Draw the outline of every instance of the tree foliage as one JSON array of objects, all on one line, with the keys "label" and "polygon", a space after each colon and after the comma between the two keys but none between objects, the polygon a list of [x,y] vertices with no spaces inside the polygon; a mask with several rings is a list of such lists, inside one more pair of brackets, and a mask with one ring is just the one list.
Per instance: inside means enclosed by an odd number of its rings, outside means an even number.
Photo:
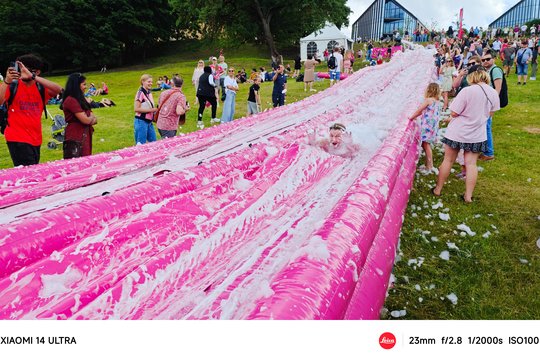
[{"label": "tree foliage", "polygon": [[213,1],[201,0],[171,0],[172,7],[180,17],[176,25],[182,24],[186,21],[181,16],[188,18],[191,34],[196,34],[201,37],[223,38],[232,39],[237,42],[264,43],[268,46],[272,57],[279,55],[278,46],[285,46],[297,44],[300,38],[305,36],[314,31],[323,28],[326,22],[332,22],[337,26],[348,25],[348,18],[350,11],[346,4],[346,0],[300,0],[293,3],[288,0],[217,0]]},{"label": "tree foliage", "polygon": [[130,62],[144,62],[148,52],[156,43],[174,38],[205,39],[222,39],[234,44],[251,43],[267,44],[273,59],[279,58],[278,48],[297,44],[300,38],[324,26],[326,22],[331,22],[340,27],[348,24],[349,9],[346,5],[346,0],[299,0],[295,3],[285,0],[86,0],[28,0],[24,1],[0,1],[0,65],[5,66],[19,55],[32,52],[43,56],[53,68],[86,69],[99,67],[104,64],[115,65],[123,63],[126,59]]},{"label": "tree foliage", "polygon": [[39,54],[43,57],[54,67],[87,69],[105,64],[120,64],[126,59],[144,60],[147,50],[158,41],[169,40],[174,28],[174,16],[167,0],[94,0],[89,2],[84,0],[48,0],[44,1],[28,0],[24,2],[8,1],[0,4],[0,61],[3,66],[19,55],[31,52]]}]

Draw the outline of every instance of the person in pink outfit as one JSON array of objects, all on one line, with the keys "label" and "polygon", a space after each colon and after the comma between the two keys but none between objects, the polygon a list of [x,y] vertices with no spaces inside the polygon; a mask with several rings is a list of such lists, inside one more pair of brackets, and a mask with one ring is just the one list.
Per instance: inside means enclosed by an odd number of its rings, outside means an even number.
[{"label": "person in pink outfit", "polygon": [[445,153],[443,162],[440,166],[436,186],[431,190],[434,196],[441,196],[443,187],[460,150],[464,151],[466,171],[465,192],[462,196],[464,202],[469,203],[473,201],[473,192],[477,181],[478,171],[476,163],[480,154],[487,151],[487,137],[486,124],[488,119],[496,111],[500,109],[500,103],[498,94],[490,85],[490,76],[482,66],[475,66],[469,73],[466,80],[471,85],[461,90],[450,106],[452,120],[450,121],[443,139]]}]

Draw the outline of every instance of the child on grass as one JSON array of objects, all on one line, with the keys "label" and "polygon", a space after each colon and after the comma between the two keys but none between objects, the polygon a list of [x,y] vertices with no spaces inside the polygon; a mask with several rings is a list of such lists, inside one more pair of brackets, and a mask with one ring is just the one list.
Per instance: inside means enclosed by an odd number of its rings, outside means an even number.
[{"label": "child on grass", "polygon": [[411,121],[415,119],[421,114],[421,123],[420,121],[422,147],[425,153],[425,172],[428,174],[435,171],[433,167],[433,158],[431,144],[435,142],[437,138],[437,134],[439,126],[440,114],[440,104],[439,100],[440,96],[440,86],[436,83],[430,83],[427,88],[425,94],[425,100],[409,118]]}]

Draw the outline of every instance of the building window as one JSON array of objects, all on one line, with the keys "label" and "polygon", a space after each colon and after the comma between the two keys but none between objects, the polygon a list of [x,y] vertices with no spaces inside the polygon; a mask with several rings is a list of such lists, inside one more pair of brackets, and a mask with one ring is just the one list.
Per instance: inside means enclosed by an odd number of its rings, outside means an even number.
[{"label": "building window", "polygon": [[328,42],[327,47],[328,51],[331,53],[332,53],[335,47],[339,47],[339,43],[336,41],[332,40]]},{"label": "building window", "polygon": [[309,42],[307,45],[307,55],[308,57],[311,56],[315,57],[315,55],[317,52],[317,44],[314,42]]}]

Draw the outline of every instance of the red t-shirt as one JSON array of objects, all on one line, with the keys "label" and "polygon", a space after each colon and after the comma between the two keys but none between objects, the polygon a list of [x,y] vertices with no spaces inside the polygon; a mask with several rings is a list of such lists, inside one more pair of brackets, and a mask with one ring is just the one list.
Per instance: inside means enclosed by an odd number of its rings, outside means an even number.
[{"label": "red t-shirt", "polygon": [[[44,109],[42,99],[36,84],[28,85],[23,81],[19,81],[14,100],[9,109],[8,126],[5,131],[5,139],[9,142],[18,142],[27,143],[33,146],[41,146],[42,142],[42,138],[41,115]],[[5,95],[5,100],[9,99],[10,91],[8,86]],[[45,102],[50,99],[47,89],[45,89]]]}]

